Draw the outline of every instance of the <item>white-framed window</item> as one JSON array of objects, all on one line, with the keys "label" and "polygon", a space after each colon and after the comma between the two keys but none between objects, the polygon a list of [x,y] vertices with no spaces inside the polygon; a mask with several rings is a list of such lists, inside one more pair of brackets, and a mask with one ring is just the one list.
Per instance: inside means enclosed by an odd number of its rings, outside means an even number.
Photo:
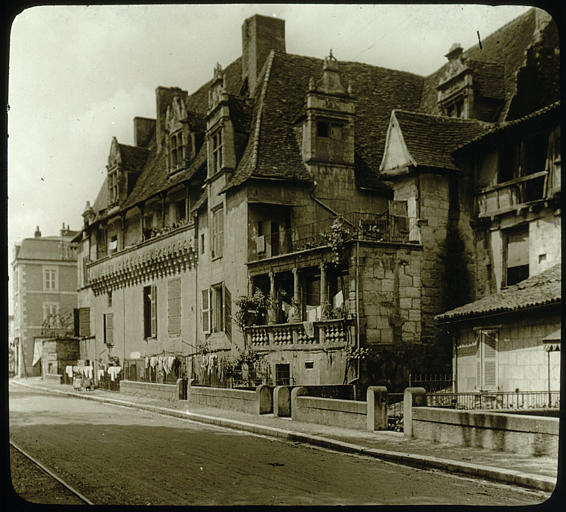
[{"label": "white-framed window", "polygon": [[499,332],[498,328],[482,328],[476,330],[477,350],[477,389],[491,391],[497,389],[497,355]]},{"label": "white-framed window", "polygon": [[55,267],[43,267],[43,287],[44,291],[58,291],[58,269]]},{"label": "white-framed window", "polygon": [[224,229],[224,214],[223,207],[220,207],[212,211],[212,241],[211,254],[212,258],[217,258],[222,257],[223,253]]},{"label": "white-framed window", "polygon": [[144,338],[153,338],[157,337],[157,295],[157,287],[153,285],[143,287],[143,303],[144,325]]},{"label": "white-framed window", "polygon": [[207,288],[201,291],[201,315],[202,323],[201,325],[203,333],[207,334],[211,332],[210,304],[210,289]]},{"label": "white-framed window", "polygon": [[60,307],[59,303],[53,302],[45,302],[42,304],[43,314],[43,324],[49,327],[59,327],[60,321],[59,313]]},{"label": "white-framed window", "polygon": [[203,333],[218,332],[224,332],[231,340],[232,334],[232,317],[231,313],[232,301],[231,294],[223,282],[212,286],[208,289],[202,290],[202,304],[201,308],[202,316],[202,327]]},{"label": "white-framed window", "polygon": [[221,170],[223,165],[222,150],[222,130],[218,129],[211,137],[212,143],[212,164],[211,173],[212,175],[217,173]]}]

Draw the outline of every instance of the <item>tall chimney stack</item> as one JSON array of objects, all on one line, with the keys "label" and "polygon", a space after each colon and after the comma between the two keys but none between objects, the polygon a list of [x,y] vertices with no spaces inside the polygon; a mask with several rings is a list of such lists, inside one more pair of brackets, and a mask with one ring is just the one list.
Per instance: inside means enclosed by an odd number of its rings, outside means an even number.
[{"label": "tall chimney stack", "polygon": [[285,20],[259,15],[254,15],[243,22],[242,29],[242,80],[247,78],[248,84],[249,95],[252,96],[255,90],[258,76],[269,54],[272,49],[279,51],[285,52]]}]

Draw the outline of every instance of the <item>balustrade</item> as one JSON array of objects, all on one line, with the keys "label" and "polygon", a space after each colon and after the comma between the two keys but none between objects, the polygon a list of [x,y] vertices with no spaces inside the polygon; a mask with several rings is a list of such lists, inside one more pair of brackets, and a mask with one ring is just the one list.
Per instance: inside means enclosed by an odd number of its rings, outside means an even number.
[{"label": "balustrade", "polygon": [[256,326],[250,326],[245,329],[246,338],[249,346],[253,349],[260,350],[275,350],[288,347],[311,345],[330,345],[334,346],[346,344],[347,338],[346,327],[342,318],[341,319],[324,320],[313,322],[312,326],[313,336],[310,335],[302,322],[283,324],[279,324]]}]

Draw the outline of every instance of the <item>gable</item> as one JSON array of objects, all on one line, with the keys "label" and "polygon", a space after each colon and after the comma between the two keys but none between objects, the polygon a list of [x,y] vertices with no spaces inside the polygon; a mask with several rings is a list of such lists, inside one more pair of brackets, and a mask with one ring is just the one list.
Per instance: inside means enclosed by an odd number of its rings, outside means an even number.
[{"label": "gable", "polygon": [[399,170],[411,165],[415,166],[416,164],[407,147],[399,124],[393,111],[391,118],[390,124],[388,128],[382,161],[380,167],[380,172],[388,174],[392,171]]}]

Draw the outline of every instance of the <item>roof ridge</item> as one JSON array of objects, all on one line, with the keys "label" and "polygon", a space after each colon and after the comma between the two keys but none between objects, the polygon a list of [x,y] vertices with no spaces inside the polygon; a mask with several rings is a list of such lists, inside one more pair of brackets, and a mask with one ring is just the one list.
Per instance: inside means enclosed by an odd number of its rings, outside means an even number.
[{"label": "roof ridge", "polygon": [[251,170],[253,171],[257,170],[257,168],[259,157],[259,142],[261,127],[261,123],[265,97],[266,93],[267,85],[269,81],[271,70],[275,55],[275,51],[272,49],[269,54],[265,66],[265,70],[262,85],[262,87],[258,101],[258,111],[254,133]]},{"label": "roof ridge", "polygon": [[494,123],[477,119],[465,119],[435,114],[428,113],[419,111],[412,111],[404,109],[393,109],[391,114],[399,112],[409,114],[413,114],[445,120],[468,123],[471,122],[484,125],[493,125]]}]

